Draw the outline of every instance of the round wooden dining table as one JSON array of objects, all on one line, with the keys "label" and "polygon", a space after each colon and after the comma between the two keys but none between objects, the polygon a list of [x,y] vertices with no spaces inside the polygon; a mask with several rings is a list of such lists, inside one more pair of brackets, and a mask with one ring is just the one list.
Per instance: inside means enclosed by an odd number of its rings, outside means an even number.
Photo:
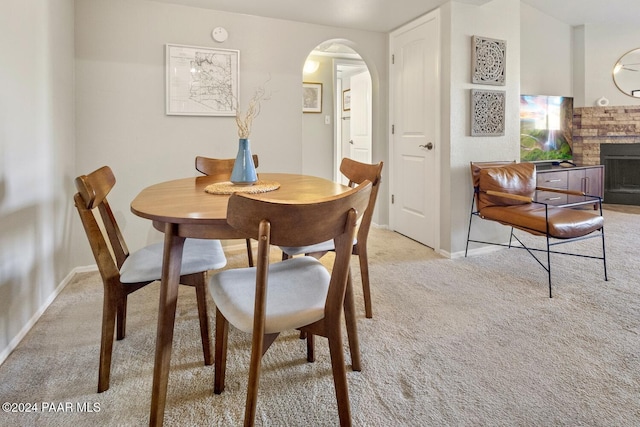
[{"label": "round wooden dining table", "polygon": [[[230,195],[209,193],[204,189],[215,182],[212,177],[200,176],[169,181],[149,186],[141,191],[131,203],[131,210],[135,215],[151,220],[155,229],[164,233],[164,250],[159,307],[150,417],[149,425],[154,426],[162,425],[166,400],[180,272],[183,247],[185,238],[231,239],[252,237],[240,235],[227,222],[227,206]],[[307,202],[337,195],[349,190],[349,187],[318,177],[295,174],[271,173],[261,173],[258,180],[279,183],[279,189],[253,195],[270,200],[294,202]]]}]

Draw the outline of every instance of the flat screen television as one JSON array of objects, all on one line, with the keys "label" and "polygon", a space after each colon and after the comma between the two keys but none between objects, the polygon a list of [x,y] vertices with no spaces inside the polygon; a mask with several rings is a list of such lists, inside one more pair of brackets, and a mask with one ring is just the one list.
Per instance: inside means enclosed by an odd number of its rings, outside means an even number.
[{"label": "flat screen television", "polygon": [[534,162],[572,160],[572,137],[573,98],[560,96],[528,95],[520,95],[520,156],[522,162]]}]

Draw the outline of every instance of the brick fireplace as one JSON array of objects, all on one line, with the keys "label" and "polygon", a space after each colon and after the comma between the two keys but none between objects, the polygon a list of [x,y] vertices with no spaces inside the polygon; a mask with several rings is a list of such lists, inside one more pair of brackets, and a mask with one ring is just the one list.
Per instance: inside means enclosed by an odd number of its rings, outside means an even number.
[{"label": "brick fireplace", "polygon": [[640,106],[628,106],[626,107],[582,107],[574,109],[573,126],[573,157],[576,164],[587,166],[600,164],[600,144],[616,143],[617,144],[640,143]]},{"label": "brick fireplace", "polygon": [[[573,126],[573,159],[576,164],[585,166],[605,164],[604,198],[604,202],[640,205],[640,174],[637,169],[640,164],[640,106],[623,106],[621,107],[583,107],[574,109]],[[601,144],[606,147],[601,158]]]}]

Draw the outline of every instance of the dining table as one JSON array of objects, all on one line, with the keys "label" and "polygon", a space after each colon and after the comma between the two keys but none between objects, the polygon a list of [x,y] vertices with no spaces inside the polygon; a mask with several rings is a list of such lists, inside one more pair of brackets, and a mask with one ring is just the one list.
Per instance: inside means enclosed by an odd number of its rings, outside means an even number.
[{"label": "dining table", "polygon": [[[152,185],[143,189],[131,202],[131,211],[137,216],[151,220],[154,228],[164,233],[163,265],[161,278],[156,343],[149,426],[160,426],[163,422],[167,391],[182,255],[185,238],[228,239],[243,239],[252,237],[242,235],[227,223],[227,206],[230,194],[211,194],[210,189],[213,184],[217,184],[214,177],[199,176],[168,181]],[[282,202],[306,202],[342,194],[350,189],[346,186],[323,178],[300,174],[278,173],[260,173],[258,184],[263,183],[275,184],[276,189],[257,193],[251,196]],[[237,187],[240,192],[253,189]]]}]

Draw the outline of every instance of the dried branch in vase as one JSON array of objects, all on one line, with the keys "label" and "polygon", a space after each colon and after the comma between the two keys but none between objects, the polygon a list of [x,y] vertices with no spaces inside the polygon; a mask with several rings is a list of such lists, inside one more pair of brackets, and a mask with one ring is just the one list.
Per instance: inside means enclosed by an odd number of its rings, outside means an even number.
[{"label": "dried branch in vase", "polygon": [[246,111],[243,112],[240,108],[239,102],[236,111],[236,122],[238,130],[238,136],[242,139],[248,139],[250,135],[253,121],[261,112],[261,105],[262,101],[270,100],[270,93],[267,93],[265,88],[270,79],[268,79],[265,83],[257,88],[253,96],[249,102]]}]

